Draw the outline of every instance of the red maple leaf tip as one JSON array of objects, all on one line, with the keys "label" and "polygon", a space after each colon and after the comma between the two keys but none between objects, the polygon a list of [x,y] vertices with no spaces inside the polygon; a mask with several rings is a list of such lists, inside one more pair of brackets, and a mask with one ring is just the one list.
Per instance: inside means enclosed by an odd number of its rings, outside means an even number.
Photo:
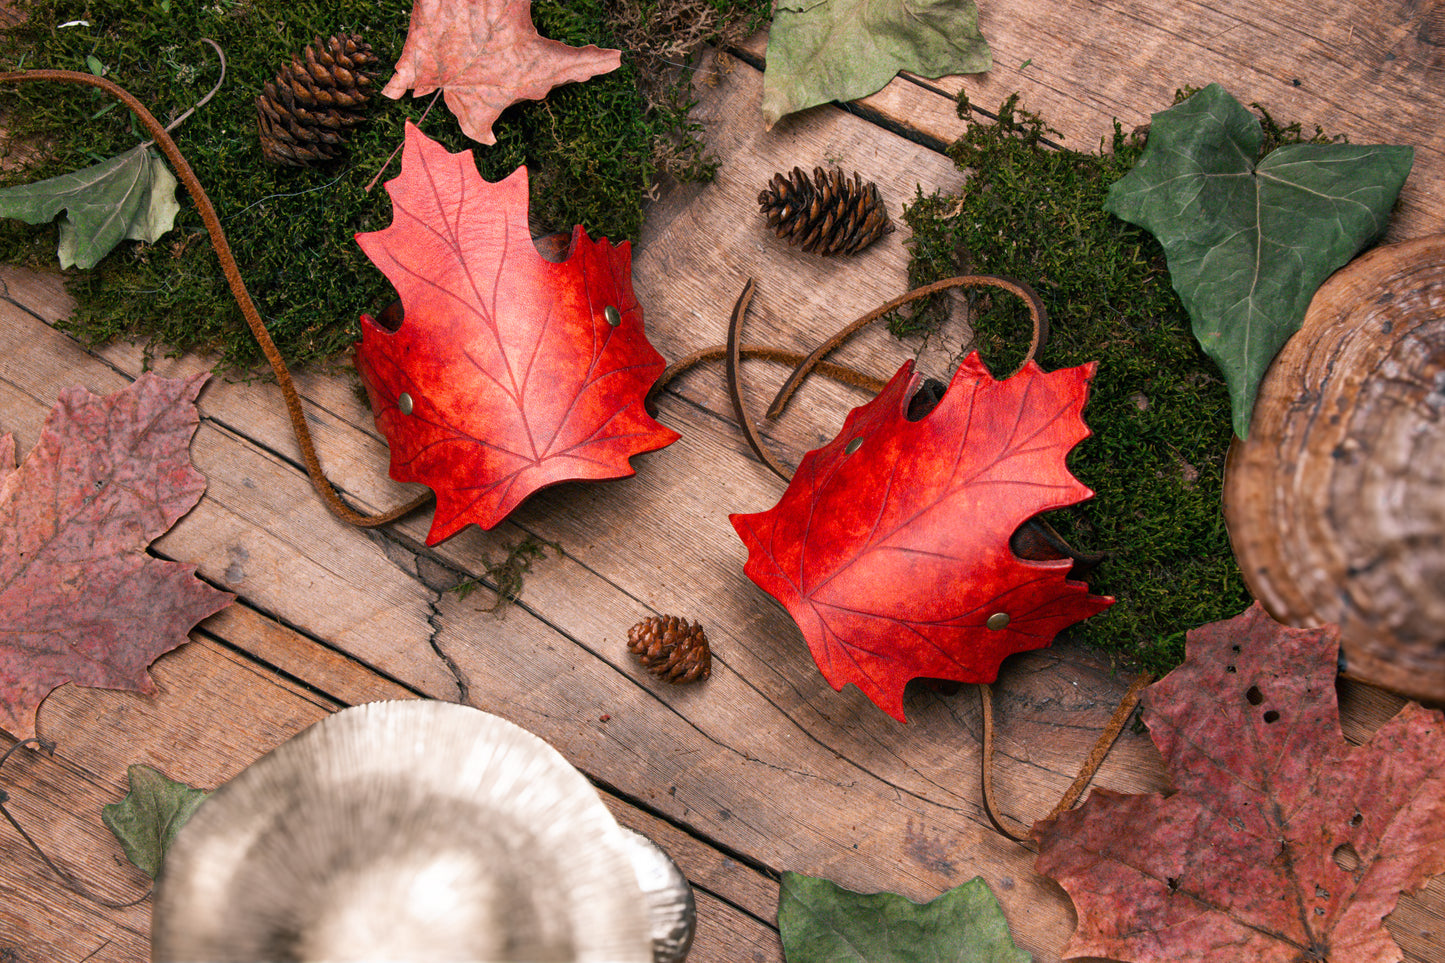
[{"label": "red maple leaf tip", "polygon": [[591,46],[579,48],[539,36],[531,17],[531,0],[415,0],[409,31],[393,77],[381,91],[386,97],[399,98],[409,88],[417,98],[442,88],[446,103],[467,136],[486,145],[497,142],[491,126],[506,107],[523,99],[542,99],[554,87],[618,69],[622,52]]},{"label": "red maple leaf tip", "polygon": [[749,552],[745,574],[783,604],[801,630],[817,665],[835,690],[851,681],[880,708],[902,722],[904,686],[918,677],[974,682],[993,681],[1006,655],[1048,645],[1060,630],[1109,606],[1113,599],[1089,594],[1086,584],[1067,579],[1070,561],[1025,561],[1011,551],[1008,540],[1020,525],[1041,512],[1081,502],[1094,494],[1070,474],[1064,462],[1068,451],[1090,434],[1081,417],[1094,364],[1045,373],[1032,362],[1011,379],[996,381],[975,352],[962,362],[939,405],[919,421],[909,421],[907,408],[921,381],[907,362],[874,400],[852,411],[834,441],[806,455],[778,504],[766,512],[729,516]]},{"label": "red maple leaf tip", "polygon": [[1037,869],[1061,883],[1075,904],[1079,922],[1063,956],[1098,956],[1140,963],[1205,963],[1211,961],[1373,963],[1403,959],[1382,922],[1402,894],[1445,870],[1445,714],[1410,703],[1362,746],[1350,746],[1341,735],[1335,685],[1339,640],[1335,626],[1300,630],[1278,624],[1256,603],[1242,615],[1189,632],[1186,661],[1146,692],[1144,718],[1177,790],[1172,794],[1129,795],[1096,789],[1084,805],[1033,828],[1040,845]]},{"label": "red maple leaf tip", "polygon": [[190,462],[189,443],[199,421],[194,401],[209,374],[173,380],[148,373],[104,399],[78,387],[62,391],[29,455],[14,470],[14,442],[0,440],[0,725],[18,739],[34,736],[37,707],[52,689],[68,681],[89,686],[145,692],[156,691],[146,668],[160,655],[183,644],[196,623],[231,603],[233,595],[215,590],[194,576],[196,566],[149,557],[145,547],[197,504],[206,481]]},{"label": "red maple leaf tip", "polygon": [[436,544],[471,523],[492,529],[532,492],[561,481],[617,478],[633,474],[630,457],[669,445],[680,436],[646,414],[643,400],[666,363],[646,339],[641,309],[632,290],[630,245],[591,240],[580,226],[573,230],[567,259],[556,263],[539,255],[528,228],[528,181],[525,167],[494,184],[482,179],[468,151],[452,154],[408,123],[401,174],[386,184],[395,211],[390,227],[355,237],[366,254],[387,276],[401,297],[404,319],[394,331],[365,316],[354,359],[370,397],[378,428],[390,442],[392,479],[431,486],[438,500],[427,544]]}]

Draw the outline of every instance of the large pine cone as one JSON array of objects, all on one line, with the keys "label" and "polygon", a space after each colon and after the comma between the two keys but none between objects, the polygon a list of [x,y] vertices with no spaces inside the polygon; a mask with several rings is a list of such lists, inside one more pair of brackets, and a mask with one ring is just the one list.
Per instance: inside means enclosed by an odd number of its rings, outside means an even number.
[{"label": "large pine cone", "polygon": [[649,617],[630,629],[628,635],[628,649],[639,657],[644,667],[656,677],[672,683],[684,683],[708,678],[710,674],[711,652],[702,626],[677,617],[668,615]]},{"label": "large pine cone", "polygon": [[775,174],[770,183],[758,196],[761,211],[778,236],[811,253],[826,255],[857,253],[893,229],[883,200],[874,182],[864,183],[855,171],[850,182],[839,169],[815,168],[811,178],[796,166],[790,175]]},{"label": "large pine cone", "polygon": [[342,155],[347,131],[365,119],[365,109],[374,81],[373,66],[378,60],[367,43],[354,34],[340,34],[323,41],[319,38],[279,71],[274,81],[267,82],[256,102],[259,136],[265,160],[273,164],[288,166],[310,166],[332,160]]}]

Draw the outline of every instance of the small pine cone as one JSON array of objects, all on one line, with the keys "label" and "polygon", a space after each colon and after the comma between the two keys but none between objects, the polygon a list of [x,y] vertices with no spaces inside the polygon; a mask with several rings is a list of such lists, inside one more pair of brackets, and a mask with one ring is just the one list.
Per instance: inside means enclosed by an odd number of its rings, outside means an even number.
[{"label": "small pine cone", "polygon": [[256,101],[259,136],[264,157],[269,163],[285,166],[313,166],[341,156],[347,131],[365,119],[365,110],[374,82],[373,66],[378,60],[370,46],[354,34],[340,34],[323,41],[319,38],[279,71],[275,79],[266,83]]},{"label": "small pine cone", "polygon": [[711,655],[706,636],[702,626],[674,616],[652,616],[632,627],[628,634],[628,649],[637,656],[648,671],[662,680],[674,683],[685,683],[708,678],[710,674]]},{"label": "small pine cone", "polygon": [[801,247],[804,251],[826,255],[857,253],[893,229],[883,200],[875,183],[864,183],[855,171],[850,182],[839,169],[815,168],[811,178],[796,166],[790,175],[775,174],[768,187],[758,194],[760,210],[779,237]]}]

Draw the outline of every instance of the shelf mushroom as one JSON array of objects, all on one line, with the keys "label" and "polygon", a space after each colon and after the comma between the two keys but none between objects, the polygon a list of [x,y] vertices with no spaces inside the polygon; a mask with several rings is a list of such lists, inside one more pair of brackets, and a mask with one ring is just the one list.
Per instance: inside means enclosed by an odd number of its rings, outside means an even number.
[{"label": "shelf mushroom", "polygon": [[1445,702],[1445,431],[1445,234],[1379,247],[1338,271],[1316,292],[1302,326],[1276,357],[1262,381],[1247,440],[1234,443],[1224,477],[1224,514],[1234,551],[1251,592],[1278,621],[1297,626],[1339,625],[1344,674],[1428,702]]},{"label": "shelf mushroom", "polygon": [[[588,781],[545,741],[504,720],[468,707],[432,701],[378,702],[347,709],[311,727],[262,758],[211,795],[177,837],[158,882],[152,929],[152,960],[503,961],[654,962],[649,901],[664,900],[691,910],[691,893],[679,872],[667,887],[645,894],[635,851],[654,844],[619,827]],[[672,932],[668,946],[686,953],[692,930],[689,914],[685,941]]]}]

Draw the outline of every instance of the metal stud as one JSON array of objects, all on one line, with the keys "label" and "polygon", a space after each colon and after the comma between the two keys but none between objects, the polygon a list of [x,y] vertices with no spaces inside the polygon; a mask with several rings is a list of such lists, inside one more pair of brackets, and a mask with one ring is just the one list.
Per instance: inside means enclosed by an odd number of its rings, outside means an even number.
[{"label": "metal stud", "polygon": [[850,455],[857,451],[861,447],[863,440],[861,436],[851,439],[845,446],[845,453]]},{"label": "metal stud", "polygon": [[399,395],[397,402],[398,407],[402,414],[407,415],[411,415],[414,409],[414,403],[412,397],[407,393],[404,392]]},{"label": "metal stud", "polygon": [[993,614],[987,619],[986,624],[987,628],[997,631],[1006,628],[1012,620],[1007,612],[998,612]]},{"label": "metal stud", "polygon": [[621,321],[621,316],[619,311],[615,306],[607,305],[604,310],[604,315],[608,324],[614,327],[620,326]]}]

